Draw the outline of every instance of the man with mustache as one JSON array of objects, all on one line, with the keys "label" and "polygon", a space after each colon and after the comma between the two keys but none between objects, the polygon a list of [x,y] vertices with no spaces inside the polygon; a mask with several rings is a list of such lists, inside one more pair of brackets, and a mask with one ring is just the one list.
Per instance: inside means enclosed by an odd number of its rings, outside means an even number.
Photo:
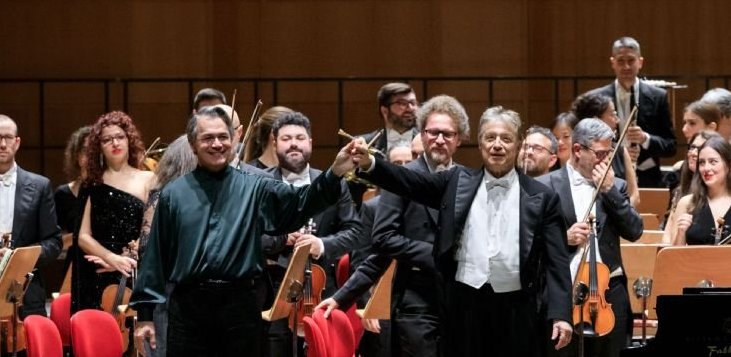
[{"label": "man with mustache", "polygon": [[[442,350],[442,324],[439,311],[439,297],[442,280],[438,277],[431,252],[438,225],[438,211],[384,190],[381,195],[374,219],[373,230],[374,249],[377,254],[369,257],[333,297],[324,301],[320,306],[329,308],[348,307],[374,283],[387,269],[393,257],[398,261],[392,289],[391,323],[392,349],[394,356],[440,357]],[[424,154],[404,167],[418,172],[431,173],[447,170],[460,166],[453,161],[453,156],[462,141],[469,138],[469,121],[464,107],[454,98],[443,94],[429,99],[417,112],[417,124],[421,131],[421,139],[425,147]],[[372,332],[379,332],[379,321],[366,321],[365,328]]]},{"label": "man with mustache", "polygon": [[[335,273],[338,260],[345,252],[366,246],[369,242],[361,237],[362,226],[346,184],[342,183],[338,202],[319,213],[304,219],[312,218],[315,231],[311,233],[306,233],[299,230],[280,236],[263,235],[262,240],[267,256],[267,270],[271,277],[276,292],[289,263],[289,259],[294,247],[310,243],[310,253],[325,270],[326,276],[325,297],[336,290],[336,280]],[[297,187],[307,185],[321,175],[322,171],[312,168],[309,163],[312,152],[311,124],[308,118],[300,112],[292,112],[284,115],[275,121],[272,128],[279,165],[266,171],[276,179]],[[270,355],[275,356],[290,352],[289,331],[284,322],[274,322],[269,330]]]},{"label": "man with mustache", "polygon": [[556,154],[558,149],[558,142],[555,136],[549,129],[536,126],[532,126],[527,132],[519,153],[517,165],[526,175],[535,178],[547,174],[554,165],[558,159]]},{"label": "man with mustache", "polygon": [[[378,106],[378,112],[383,122],[383,127],[366,134],[360,135],[366,142],[370,142],[379,132],[384,131],[382,135],[373,143],[373,147],[385,155],[391,147],[398,146],[408,146],[418,133],[415,127],[415,114],[419,106],[415,93],[412,87],[405,83],[394,82],[385,84],[379,89],[377,94]],[[357,205],[360,206],[363,194],[367,188],[365,185],[354,183],[349,183],[349,187],[353,198]]]}]

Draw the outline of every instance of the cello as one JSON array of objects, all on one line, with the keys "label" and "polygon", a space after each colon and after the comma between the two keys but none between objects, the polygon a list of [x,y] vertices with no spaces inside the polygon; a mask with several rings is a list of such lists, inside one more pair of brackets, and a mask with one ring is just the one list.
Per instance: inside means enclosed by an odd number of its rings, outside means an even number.
[{"label": "cello", "polygon": [[[306,316],[312,317],[315,308],[322,300],[321,294],[324,289],[326,280],[326,275],[324,270],[321,266],[312,263],[312,258],[308,257],[305,267],[303,281],[303,295],[302,300],[297,303],[297,311],[290,314],[289,321],[290,330],[295,331],[295,324],[297,336],[304,338],[303,318]],[[313,234],[315,231],[315,223],[311,217],[308,222],[299,232],[303,234]],[[294,320],[295,315],[297,319],[296,324]]]}]

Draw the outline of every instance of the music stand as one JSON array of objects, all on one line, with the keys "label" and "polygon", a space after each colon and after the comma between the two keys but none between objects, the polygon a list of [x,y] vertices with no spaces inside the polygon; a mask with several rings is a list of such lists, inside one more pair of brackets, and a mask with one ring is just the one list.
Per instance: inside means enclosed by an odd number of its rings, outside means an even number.
[{"label": "music stand", "polygon": [[356,314],[363,319],[371,319],[390,320],[391,302],[392,283],[397,261],[393,259],[388,268],[379,279],[373,290],[373,292],[364,309],[360,309],[356,310]]},{"label": "music stand", "polygon": [[[14,249],[11,256],[0,277],[0,317],[4,317],[11,316],[11,324],[15,324],[18,319],[18,311],[22,303],[27,284],[30,280],[27,276],[34,268],[41,251],[41,246],[37,245],[36,246],[24,247]],[[24,338],[24,336],[18,336],[18,328],[13,328],[13,332],[11,348],[13,357],[17,355],[18,337]]]},{"label": "music stand", "polygon": [[261,313],[263,319],[270,322],[284,318],[289,316],[293,307],[287,297],[289,293],[290,286],[295,282],[302,282],[304,275],[304,270],[310,250],[310,243],[296,248],[293,253],[283,279],[271,308]]},{"label": "music stand", "polygon": [[703,280],[711,281],[718,286],[731,286],[731,246],[680,246],[676,247],[667,247],[660,250],[658,254],[653,275],[653,289],[648,306],[649,319],[657,319],[656,310],[656,297],[660,295],[674,295],[681,294],[684,287],[696,286]]}]

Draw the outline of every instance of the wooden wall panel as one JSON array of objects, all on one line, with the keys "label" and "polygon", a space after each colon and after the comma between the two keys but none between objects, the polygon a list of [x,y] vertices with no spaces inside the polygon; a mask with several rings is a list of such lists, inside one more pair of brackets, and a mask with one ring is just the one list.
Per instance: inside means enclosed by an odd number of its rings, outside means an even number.
[{"label": "wooden wall panel", "polygon": [[[641,42],[646,65],[641,74],[653,78],[679,74],[690,88],[678,91],[676,113],[680,118],[682,106],[703,94],[706,83],[691,77],[701,75],[725,75],[731,73],[731,45],[723,28],[731,9],[731,2],[724,0],[692,1],[674,0],[487,0],[483,1],[407,0],[384,1],[280,0],[223,1],[204,0],[178,1],[169,0],[100,2],[73,0],[59,2],[31,1],[0,3],[0,31],[5,35],[0,45],[0,78],[227,78],[279,78],[459,76],[612,76],[608,60],[612,40],[629,33]],[[236,108],[247,119],[257,96],[264,100],[266,108],[274,104],[290,105],[313,119],[317,143],[331,148],[342,141],[334,134],[339,125],[355,135],[380,127],[374,97],[383,80],[344,82],[342,94],[345,102],[342,124],[337,122],[338,108],[334,105],[338,92],[335,82],[305,82],[280,84],[280,96],[275,96],[272,82],[260,82],[256,92],[251,82],[194,82],[192,92],[208,85],[221,88],[229,97],[234,87],[240,90]],[[23,136],[22,160],[40,168],[40,152],[33,151],[42,143],[56,151],[76,127],[96,117],[103,109],[99,91],[90,92],[94,84],[47,83],[44,96],[47,106],[43,114],[38,111],[39,92],[37,84],[0,83],[0,111],[18,120]],[[442,92],[454,95],[465,104],[473,124],[473,139],[477,121],[491,94],[495,103],[519,111],[527,124],[549,125],[555,113],[552,82],[520,83],[499,80],[492,93],[479,82],[432,83],[428,88],[413,82],[420,100]],[[149,141],[158,135],[168,142],[182,132],[190,103],[188,84],[129,84],[129,109]],[[576,89],[571,81],[560,81],[559,111],[566,110],[577,93],[605,84],[607,80],[582,81]],[[109,86],[110,109],[123,109],[124,85],[117,81]],[[57,153],[47,153],[42,171],[57,178],[58,169],[50,165]],[[461,152],[467,162],[480,162],[473,149],[468,157],[465,148]],[[40,131],[41,114],[46,118],[44,133]],[[711,81],[711,86],[726,85],[723,81]]]}]

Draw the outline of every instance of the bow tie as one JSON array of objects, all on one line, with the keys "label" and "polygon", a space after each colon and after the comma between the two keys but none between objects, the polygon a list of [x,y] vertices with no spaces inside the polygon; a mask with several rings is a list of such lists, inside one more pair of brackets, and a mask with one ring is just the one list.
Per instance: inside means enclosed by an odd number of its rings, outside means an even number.
[{"label": "bow tie", "polygon": [[387,131],[387,139],[388,143],[395,145],[399,144],[402,145],[410,145],[413,138],[413,134],[412,130],[408,130],[403,133],[399,133],[395,130],[391,129]]},{"label": "bow tie", "polygon": [[506,189],[510,188],[510,183],[508,179],[506,178],[498,178],[500,179],[495,179],[486,183],[486,188],[488,191],[495,187],[501,187]]},{"label": "bow tie", "polygon": [[594,182],[584,177],[577,172],[575,172],[573,176],[572,184],[575,186],[579,186],[586,185],[593,187],[594,187]]},{"label": "bow tie", "polygon": [[0,181],[5,187],[9,187],[14,183],[12,173],[8,172],[8,173],[1,175],[0,176]]},{"label": "bow tie", "polygon": [[306,170],[300,174],[292,172],[291,172],[284,177],[284,180],[289,183],[295,185],[301,184],[305,184],[309,183],[309,172]]}]

